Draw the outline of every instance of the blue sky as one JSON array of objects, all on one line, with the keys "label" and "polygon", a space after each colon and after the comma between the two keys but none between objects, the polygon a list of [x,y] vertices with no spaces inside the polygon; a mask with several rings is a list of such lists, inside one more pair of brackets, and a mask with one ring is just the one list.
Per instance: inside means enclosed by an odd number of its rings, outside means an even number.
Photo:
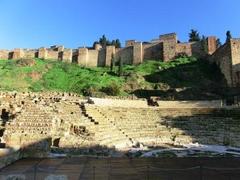
[{"label": "blue sky", "polygon": [[11,49],[16,47],[29,48],[47,47],[54,44],[62,44],[66,47],[73,48],[90,45],[104,33],[110,39],[114,39],[119,38],[123,45],[126,39],[135,39],[141,41],[151,40],[161,34],[172,32],[177,32],[178,36],[181,41],[187,41],[189,31],[193,28],[198,30],[201,34],[208,35],[216,35],[224,42],[226,30],[231,30],[233,37],[240,37],[240,0],[117,0],[22,0],[0,0],[0,49]]}]

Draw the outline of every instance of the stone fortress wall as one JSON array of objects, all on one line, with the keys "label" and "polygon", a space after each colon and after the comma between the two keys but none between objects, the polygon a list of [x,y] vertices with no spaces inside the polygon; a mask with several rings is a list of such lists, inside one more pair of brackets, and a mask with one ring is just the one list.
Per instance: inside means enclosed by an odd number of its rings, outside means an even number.
[{"label": "stone fortress wall", "polygon": [[[139,42],[132,40],[126,41],[126,46],[123,48],[116,48],[113,46],[107,46],[106,48],[102,48],[99,44],[96,44],[94,48],[89,48],[67,49],[62,46],[51,46],[50,48],[28,49],[23,49],[17,48],[13,50],[0,50],[0,59],[9,59],[32,58],[51,59],[55,60],[59,60],[70,63],[74,62],[79,64],[79,65],[91,67],[102,66],[110,66],[111,62],[112,55],[114,55],[117,61],[120,56],[124,64],[139,64],[146,60],[161,60],[168,61],[179,55],[183,53],[189,56],[195,55],[196,56],[205,56],[206,54],[201,46],[199,42],[183,43],[178,43],[177,35],[174,33],[169,34],[160,35],[158,39],[153,40],[149,42]],[[212,53],[216,47],[214,45],[216,38],[214,37],[209,37],[208,40],[209,53]]]},{"label": "stone fortress wall", "polygon": [[216,63],[220,69],[226,80],[229,87],[239,87],[240,85],[240,39],[231,39],[231,40],[227,42],[222,46],[219,48],[208,58],[211,63]]}]

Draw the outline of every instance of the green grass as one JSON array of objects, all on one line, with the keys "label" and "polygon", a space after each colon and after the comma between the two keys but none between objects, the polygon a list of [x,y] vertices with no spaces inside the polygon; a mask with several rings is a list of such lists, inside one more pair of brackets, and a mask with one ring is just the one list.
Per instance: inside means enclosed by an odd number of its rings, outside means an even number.
[{"label": "green grass", "polygon": [[104,95],[117,95],[124,96],[133,93],[137,90],[155,90],[163,86],[158,84],[164,84],[170,88],[183,87],[199,87],[204,85],[209,85],[209,82],[216,81],[216,73],[213,68],[204,62],[199,61],[195,58],[180,58],[170,62],[164,62],[149,60],[138,66],[126,65],[123,68],[124,75],[120,77],[117,76],[118,67],[114,67],[114,72],[110,72],[108,67],[89,68],[81,67],[75,64],[68,64],[57,61],[47,60],[35,59],[35,65],[31,66],[19,66],[16,60],[0,60],[0,90],[33,91],[50,91],[73,92],[85,95],[103,96]]}]

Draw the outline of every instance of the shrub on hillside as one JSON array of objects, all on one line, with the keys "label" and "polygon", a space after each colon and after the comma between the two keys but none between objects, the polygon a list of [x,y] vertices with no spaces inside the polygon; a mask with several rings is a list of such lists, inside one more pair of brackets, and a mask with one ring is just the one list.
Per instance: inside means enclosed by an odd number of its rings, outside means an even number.
[{"label": "shrub on hillside", "polygon": [[84,88],[83,87],[82,91],[81,91],[84,96],[88,96],[93,97],[96,93],[98,91],[97,88],[96,88],[92,86],[88,86]]},{"label": "shrub on hillside", "polygon": [[107,86],[102,88],[101,91],[105,93],[110,96],[116,96],[120,94],[121,90],[120,86],[114,82],[114,83],[111,84]]},{"label": "shrub on hillside", "polygon": [[186,53],[182,52],[183,53],[178,53],[175,57],[175,59],[182,58],[188,58],[189,57]]}]

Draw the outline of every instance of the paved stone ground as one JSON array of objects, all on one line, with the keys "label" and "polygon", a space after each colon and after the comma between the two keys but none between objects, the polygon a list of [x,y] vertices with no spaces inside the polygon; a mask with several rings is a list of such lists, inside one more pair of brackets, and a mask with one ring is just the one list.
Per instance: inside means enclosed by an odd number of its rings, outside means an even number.
[{"label": "paved stone ground", "polygon": [[[133,159],[121,158],[96,158],[82,157],[80,158],[71,158],[49,159],[23,159],[1,170],[0,175],[1,179],[3,179],[10,175],[17,175],[28,180],[33,180],[50,179],[54,177],[58,177],[62,180],[64,179],[75,180],[81,179],[86,180],[162,180],[160,179],[169,180],[223,180],[240,180],[240,158],[146,158]],[[203,167],[201,172],[199,165]],[[37,173],[34,175],[35,170]]]}]

